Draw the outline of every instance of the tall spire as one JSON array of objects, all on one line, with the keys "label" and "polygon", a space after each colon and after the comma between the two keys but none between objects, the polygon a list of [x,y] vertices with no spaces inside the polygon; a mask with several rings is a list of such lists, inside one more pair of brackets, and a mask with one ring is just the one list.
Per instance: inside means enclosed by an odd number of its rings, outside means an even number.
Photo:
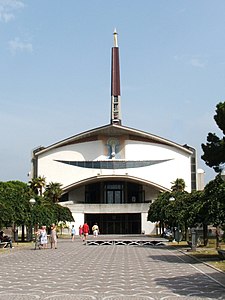
[{"label": "tall spire", "polygon": [[119,56],[119,52],[117,35],[116,28],[113,33],[114,37],[114,47],[112,47],[112,52],[111,73],[111,124],[117,124],[121,125],[121,117],[120,96],[120,77]]}]

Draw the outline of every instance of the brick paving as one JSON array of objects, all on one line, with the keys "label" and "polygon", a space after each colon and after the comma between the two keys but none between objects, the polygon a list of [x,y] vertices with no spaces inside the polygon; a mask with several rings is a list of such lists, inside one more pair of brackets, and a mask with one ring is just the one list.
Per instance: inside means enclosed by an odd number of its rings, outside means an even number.
[{"label": "brick paving", "polygon": [[156,299],[166,300],[181,299],[225,299],[225,274],[197,261],[175,249],[165,246],[145,246],[107,245],[101,246],[83,245],[82,241],[77,237],[75,242],[68,240],[59,240],[57,249],[34,250],[29,247],[24,249],[1,250],[0,257],[0,300],[23,300],[48,299],[52,300],[91,299],[111,300]]}]

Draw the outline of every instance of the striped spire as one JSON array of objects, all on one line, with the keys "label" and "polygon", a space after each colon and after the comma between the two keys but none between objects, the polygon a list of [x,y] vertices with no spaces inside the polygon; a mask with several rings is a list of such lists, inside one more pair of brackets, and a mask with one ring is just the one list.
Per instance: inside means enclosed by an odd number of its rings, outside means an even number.
[{"label": "striped spire", "polygon": [[119,56],[118,39],[118,35],[116,29],[115,29],[113,34],[114,36],[114,45],[112,48],[112,52],[111,73],[111,124],[117,124],[121,125],[121,117],[120,96],[120,75]]}]

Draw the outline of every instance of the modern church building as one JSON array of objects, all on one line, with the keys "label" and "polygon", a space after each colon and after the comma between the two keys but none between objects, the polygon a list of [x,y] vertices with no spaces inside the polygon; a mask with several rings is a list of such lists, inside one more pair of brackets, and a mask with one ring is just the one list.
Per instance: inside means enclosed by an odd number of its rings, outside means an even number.
[{"label": "modern church building", "polygon": [[138,234],[142,233],[149,234],[153,233],[156,225],[147,221],[147,214],[150,205],[160,192],[170,191],[171,183],[178,178],[184,179],[186,186],[186,190],[190,192],[196,189],[196,154],[194,149],[186,145],[180,145],[174,142],[155,135],[122,125],[121,112],[120,80],[119,51],[116,32],[114,32],[114,45],[112,49],[111,84],[111,115],[109,124],[80,133],[47,147],[40,147],[33,151],[32,164],[32,177],[44,176],[47,183],[54,182],[62,184],[64,194],[60,202],[63,206],[68,206],[74,216],[76,229],[86,221],[91,226],[97,221],[101,234]]}]

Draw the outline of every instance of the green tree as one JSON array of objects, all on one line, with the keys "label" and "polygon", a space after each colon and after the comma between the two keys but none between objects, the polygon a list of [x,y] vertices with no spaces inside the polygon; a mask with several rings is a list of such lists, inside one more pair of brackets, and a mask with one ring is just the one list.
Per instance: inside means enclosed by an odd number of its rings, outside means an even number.
[{"label": "green tree", "polygon": [[204,195],[204,191],[193,191],[190,193],[186,193],[183,198],[182,200],[181,207],[181,216],[182,222],[186,224],[186,228],[188,227],[192,228],[197,226],[202,223],[203,220],[200,211],[202,207],[202,200]]},{"label": "green tree", "polygon": [[171,182],[172,186],[171,187],[172,192],[183,192],[185,190],[186,184],[185,186],[185,181],[183,179],[179,178],[178,177],[175,181]]},{"label": "green tree", "polygon": [[9,225],[14,224],[18,226],[24,224],[25,220],[29,219],[29,210],[28,201],[30,197],[30,191],[26,183],[18,181],[11,181],[7,182],[0,182],[0,204],[3,210],[0,217],[1,226],[5,226]]},{"label": "green tree", "polygon": [[164,225],[170,227],[179,227],[185,235],[189,228],[196,227],[197,225],[204,224],[204,219],[201,213],[203,208],[204,198],[204,191],[194,191],[191,193],[184,191],[185,183],[183,179],[178,179],[171,183],[174,185],[170,188],[174,191],[159,194],[157,198],[150,206],[148,213],[148,221],[155,222],[159,222]]},{"label": "green tree", "polygon": [[216,107],[216,114],[214,115],[214,119],[218,127],[222,130],[223,134],[223,138],[219,138],[215,133],[208,133],[207,139],[207,143],[201,145],[204,153],[201,157],[205,162],[207,166],[212,167],[216,172],[220,172],[220,166],[225,163],[225,110],[225,102],[221,103],[221,101]]},{"label": "green tree", "polygon": [[60,221],[65,222],[69,222],[74,221],[74,219],[70,210],[66,207],[64,207],[56,203],[53,203],[49,198],[38,196],[34,199],[36,199],[36,203],[32,209],[33,209],[32,214],[33,212],[33,223],[39,225],[39,226],[44,225],[49,227],[50,225],[54,223],[56,224],[60,222]]},{"label": "green tree", "polygon": [[[38,189],[39,188],[35,189],[33,185],[34,190],[31,189],[30,185],[19,181],[11,181],[7,182],[0,182],[0,228],[7,226],[22,226],[22,228],[27,225],[28,232],[32,224],[36,224],[36,226],[44,225],[49,226],[53,223],[64,222],[69,222],[74,221],[71,211],[67,207],[63,207],[59,204],[55,203],[57,198],[56,195],[51,199],[48,197],[37,195]],[[36,202],[32,207],[29,201],[31,198],[35,198]],[[24,239],[24,234],[22,234],[22,239]],[[55,187],[60,186],[58,183]],[[37,182],[34,179],[33,183]]]},{"label": "green tree", "polygon": [[[202,219],[203,224],[208,224],[206,225],[213,224],[219,231],[219,227],[223,226],[225,223],[225,200],[224,202],[225,196],[225,184],[220,175],[217,175],[214,180],[210,181],[206,186],[204,190],[204,195],[202,205],[200,212]],[[217,247],[219,247],[219,237],[217,234]]]},{"label": "green tree", "polygon": [[44,176],[40,176],[36,178],[34,178],[30,181],[29,182],[30,187],[34,192],[37,196],[38,195],[42,196],[43,192],[43,188],[45,188],[46,184],[46,178]]},{"label": "green tree", "polygon": [[186,237],[186,240],[190,240],[189,239],[190,228],[193,228],[198,226],[202,224],[202,217],[200,211],[202,207],[202,200],[204,195],[203,191],[193,191],[190,193],[184,192],[180,194],[177,198],[176,204],[179,208],[178,219],[178,221],[182,230]]},{"label": "green tree", "polygon": [[61,187],[62,187],[62,184],[58,183],[56,183],[50,182],[46,187],[44,194],[44,196],[48,198],[48,199],[54,203],[58,203],[60,198],[62,195],[63,191]]},{"label": "green tree", "polygon": [[148,211],[148,215],[147,220],[153,222],[159,222],[160,224],[160,232],[161,234],[164,230],[164,226],[166,226],[168,219],[167,221],[166,214],[166,210],[167,206],[169,203],[169,199],[171,195],[169,192],[162,192],[164,193],[160,193],[157,198],[153,203],[151,203]]},{"label": "green tree", "polygon": [[64,207],[58,204],[55,204],[54,207],[55,214],[56,218],[56,222],[54,223],[65,222],[74,222],[74,219],[70,210],[68,207]]}]

